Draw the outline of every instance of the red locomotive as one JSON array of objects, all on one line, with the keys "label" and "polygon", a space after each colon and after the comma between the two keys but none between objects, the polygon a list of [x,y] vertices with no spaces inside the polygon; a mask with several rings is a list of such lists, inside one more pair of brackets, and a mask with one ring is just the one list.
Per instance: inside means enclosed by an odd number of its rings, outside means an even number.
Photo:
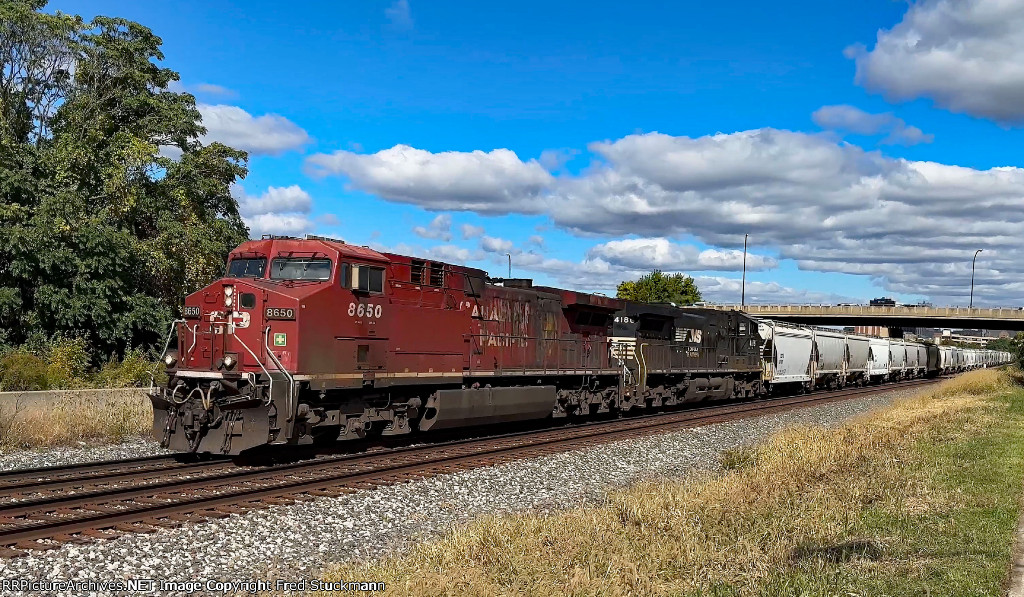
[{"label": "red locomotive", "polygon": [[164,351],[169,384],[153,391],[154,433],[165,446],[181,451],[233,454],[263,444],[302,444],[459,427],[617,411],[715,397],[750,396],[761,391],[758,328],[743,314],[642,306],[605,296],[534,286],[527,280],[489,280],[482,270],[381,252],[322,237],[301,238],[270,237],[242,244],[230,254],[226,276],[186,298],[182,319],[175,322],[177,349]]}]

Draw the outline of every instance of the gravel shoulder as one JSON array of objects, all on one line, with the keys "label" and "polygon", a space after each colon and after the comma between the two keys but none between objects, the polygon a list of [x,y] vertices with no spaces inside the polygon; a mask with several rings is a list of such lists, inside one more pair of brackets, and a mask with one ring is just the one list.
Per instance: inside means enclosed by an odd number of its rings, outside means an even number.
[{"label": "gravel shoulder", "polygon": [[106,461],[136,458],[169,453],[171,452],[160,447],[158,442],[150,439],[139,437],[121,443],[100,445],[85,445],[51,448],[43,448],[28,450],[20,450],[5,452],[0,449],[0,471],[4,471],[79,464],[91,462]]},{"label": "gravel shoulder", "polygon": [[680,477],[694,471],[719,468],[721,451],[759,441],[779,429],[796,424],[835,425],[898,398],[917,393],[921,389],[895,389],[884,394],[727,423],[716,424],[462,472],[286,506],[276,506],[218,520],[144,535],[128,535],[106,542],[70,545],[12,560],[0,560],[0,578],[101,580],[143,578],[185,581],[317,578],[324,566],[341,561],[379,557],[435,536],[481,515],[527,511],[548,512],[602,501],[608,491],[651,477]]}]

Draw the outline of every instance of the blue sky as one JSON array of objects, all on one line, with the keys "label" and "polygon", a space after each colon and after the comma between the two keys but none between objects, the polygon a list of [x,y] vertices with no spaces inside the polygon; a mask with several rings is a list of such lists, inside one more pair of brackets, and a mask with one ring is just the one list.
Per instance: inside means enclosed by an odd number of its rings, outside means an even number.
[{"label": "blue sky", "polygon": [[617,282],[653,268],[692,274],[715,302],[739,301],[737,253],[749,232],[747,299],[760,302],[857,301],[885,295],[965,305],[974,248],[982,248],[975,303],[1018,305],[1017,207],[1024,207],[1017,170],[1024,77],[1006,70],[1018,58],[1021,6],[995,0],[892,2],[679,2],[493,3],[411,0],[324,2],[183,2],[51,2],[48,10],[122,16],[151,27],[164,40],[165,65],[181,73],[181,88],[197,95],[212,138],[252,151],[249,175],[235,191],[253,232],[322,233],[377,247],[466,263],[503,276],[511,252],[514,274],[553,284],[611,293]]}]

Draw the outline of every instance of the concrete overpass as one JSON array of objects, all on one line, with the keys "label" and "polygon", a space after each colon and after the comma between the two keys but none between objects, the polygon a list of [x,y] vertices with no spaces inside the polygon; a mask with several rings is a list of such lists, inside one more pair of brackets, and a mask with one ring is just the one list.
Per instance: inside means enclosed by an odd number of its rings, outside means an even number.
[{"label": "concrete overpass", "polygon": [[1024,331],[1024,308],[973,308],[951,307],[840,305],[731,305],[706,305],[711,308],[743,311],[753,316],[817,325],[850,326],[887,326],[893,328],[913,328],[924,327],[1013,330]]}]

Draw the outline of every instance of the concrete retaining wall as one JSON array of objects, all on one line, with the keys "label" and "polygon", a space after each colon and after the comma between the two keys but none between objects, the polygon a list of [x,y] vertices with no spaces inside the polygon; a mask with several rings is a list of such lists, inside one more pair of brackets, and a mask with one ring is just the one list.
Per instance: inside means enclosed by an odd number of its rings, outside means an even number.
[{"label": "concrete retaining wall", "polygon": [[116,388],[112,389],[56,390],[44,391],[0,392],[0,408],[7,410],[17,408],[21,409],[32,407],[51,405],[63,400],[78,400],[92,402],[124,400],[136,399],[147,404],[149,403],[145,388]]}]

